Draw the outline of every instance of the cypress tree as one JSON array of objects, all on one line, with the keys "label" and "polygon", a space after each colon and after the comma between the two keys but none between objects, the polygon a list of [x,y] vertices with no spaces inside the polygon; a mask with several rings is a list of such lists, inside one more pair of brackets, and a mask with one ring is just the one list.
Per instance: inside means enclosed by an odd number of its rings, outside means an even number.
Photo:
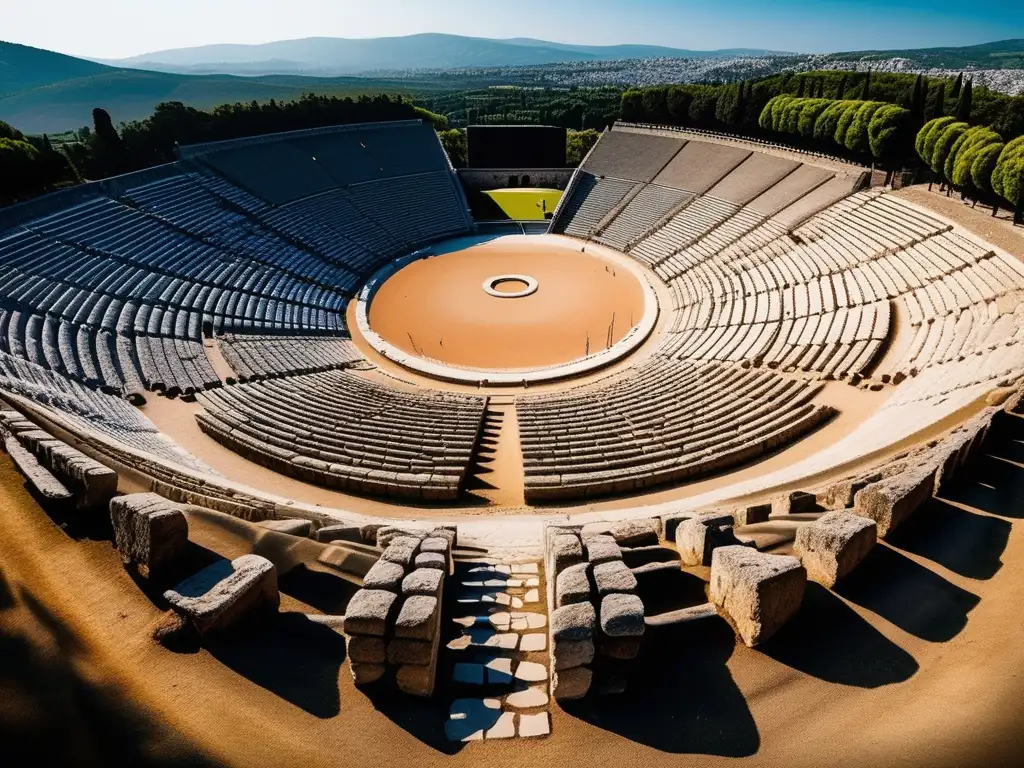
[{"label": "cypress tree", "polygon": [[946,86],[945,82],[941,82],[938,87],[934,109],[933,117],[938,118],[944,116],[944,112],[945,90]]},{"label": "cypress tree", "polygon": [[805,90],[805,77],[800,77],[799,84],[797,94],[796,93],[797,98],[803,98]]},{"label": "cypress tree", "polygon": [[963,85],[963,73],[961,72],[957,77],[952,88],[950,95],[952,99],[956,99],[959,97],[961,89]]},{"label": "cypress tree", "polygon": [[872,70],[868,69],[864,82],[862,95],[861,96],[861,101],[868,101],[870,98],[870,89],[871,71]]},{"label": "cypress tree", "polygon": [[956,120],[960,122],[969,122],[972,105],[972,99],[973,81],[969,79],[964,83],[956,109]]},{"label": "cypress tree", "polygon": [[837,90],[836,100],[841,102],[844,98],[847,85],[847,75],[844,71],[840,80]]},{"label": "cypress tree", "polygon": [[915,130],[923,124],[924,120],[925,105],[927,90],[927,85],[924,80],[923,75],[919,74],[915,83],[914,89],[910,106],[910,110],[911,120]]}]

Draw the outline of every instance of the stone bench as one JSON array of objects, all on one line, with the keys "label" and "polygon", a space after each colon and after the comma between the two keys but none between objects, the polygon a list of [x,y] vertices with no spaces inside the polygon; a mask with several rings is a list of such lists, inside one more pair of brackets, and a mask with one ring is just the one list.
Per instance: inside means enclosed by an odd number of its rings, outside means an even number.
[{"label": "stone bench", "polygon": [[154,581],[159,581],[174,573],[186,551],[188,544],[188,525],[183,512],[184,506],[168,500],[154,493],[144,493],[117,497],[110,501],[110,517],[115,536],[115,544],[125,565],[134,567],[139,574]]},{"label": "stone bench", "polygon": [[202,635],[224,631],[261,612],[277,611],[280,601],[274,564],[261,556],[249,554],[231,561],[221,560],[207,567],[164,593],[173,610],[185,619]]},{"label": "stone bench", "polygon": [[66,502],[74,496],[50,471],[40,464],[36,457],[22,446],[14,436],[7,434],[3,439],[5,449],[18,469],[25,477],[29,483],[43,499],[49,502]]},{"label": "stone bench", "polygon": [[765,554],[744,546],[727,546],[713,550],[709,596],[718,611],[730,624],[742,642],[749,647],[754,647],[773,636],[799,608],[802,601],[807,579],[805,570],[796,557]]},{"label": "stone bench", "polygon": [[794,551],[806,570],[807,578],[831,589],[838,580],[849,574],[867,555],[875,544],[877,536],[877,524],[872,520],[846,512],[829,512],[817,520],[802,526],[796,531]]},{"label": "stone bench", "polygon": [[893,476],[868,485],[857,492],[854,499],[853,513],[876,521],[877,526],[877,535],[881,538],[885,537],[908,517],[922,504],[933,495],[937,467],[929,461],[923,465],[911,468]]}]

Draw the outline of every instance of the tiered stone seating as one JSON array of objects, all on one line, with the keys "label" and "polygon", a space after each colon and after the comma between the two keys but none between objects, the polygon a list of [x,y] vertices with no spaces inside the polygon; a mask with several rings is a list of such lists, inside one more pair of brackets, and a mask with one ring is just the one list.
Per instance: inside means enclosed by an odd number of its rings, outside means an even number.
[{"label": "tiered stone seating", "polygon": [[11,211],[0,228],[0,349],[95,388],[143,402],[145,389],[184,395],[221,385],[203,350],[203,337],[211,332],[337,334],[345,331],[344,310],[354,290],[383,263],[426,242],[467,231],[469,223],[446,158],[432,129],[416,120],[405,123],[325,129],[186,148],[180,163],[92,185]]},{"label": "tiered stone seating", "polygon": [[520,397],[517,401],[526,478],[526,500],[532,501],[626,492],[697,477],[744,463],[784,445],[820,425],[832,415],[832,409],[811,403],[818,387],[770,373],[655,358],[603,386],[546,395]]},{"label": "tiered stone seating", "polygon": [[453,499],[458,495],[481,429],[486,399],[433,392],[417,393],[400,391],[343,371],[329,371],[310,375],[223,388],[199,396],[206,412],[196,415],[201,428],[218,441],[258,463],[308,481],[367,494],[430,499]]},{"label": "tiered stone seating", "polygon": [[346,367],[361,360],[362,356],[349,339],[311,336],[287,336],[283,337],[267,336],[226,335],[217,338],[222,353],[241,381],[246,381],[298,373],[309,373],[336,368]]},{"label": "tiered stone seating", "polygon": [[638,186],[633,182],[617,179],[596,177],[588,173],[584,173],[575,188],[570,199],[564,208],[553,231],[579,237],[587,237],[619,203]]},{"label": "tiered stone seating", "polygon": [[108,441],[177,465],[188,471],[212,475],[216,474],[212,469],[180,448],[168,438],[160,433],[152,422],[140,411],[121,399],[97,392],[42,367],[4,353],[0,353],[0,393],[25,399],[26,403],[59,416],[70,428],[87,433],[95,433]]}]

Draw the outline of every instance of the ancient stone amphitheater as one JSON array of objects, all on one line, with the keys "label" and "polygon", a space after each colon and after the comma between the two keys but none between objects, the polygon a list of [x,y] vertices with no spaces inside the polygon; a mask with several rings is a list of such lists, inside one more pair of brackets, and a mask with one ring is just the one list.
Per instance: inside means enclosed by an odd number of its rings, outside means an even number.
[{"label": "ancient stone amphitheater", "polygon": [[[813,622],[826,590],[840,590],[862,564],[878,572],[895,531],[976,462],[993,427],[1015,418],[1024,363],[1024,265],[961,226],[872,182],[869,171],[826,158],[682,132],[623,125],[605,133],[576,174],[543,234],[473,222],[457,178],[430,126],[407,122],[323,129],[182,148],[176,164],[82,186],[0,212],[0,436],[35,496],[61,520],[109,519],[114,545],[141,589],[180,620],[165,633],[220,645],[293,612],[346,637],[345,663],[366,695],[433,697],[427,712],[450,743],[552,736],[552,714],[645,689],[669,647],[661,637],[708,638],[708,625],[731,628],[742,647],[777,648],[790,623]],[[456,252],[505,244],[544,252],[538,271],[584,255],[636,288],[637,307],[553,362],[485,367],[455,363],[422,342],[379,333],[373,304],[406,268],[444,264]],[[533,277],[526,268],[472,283],[496,314],[524,307],[554,332],[575,317],[535,316],[558,275]],[[519,343],[532,354],[548,334],[535,324]],[[400,291],[390,313],[399,320],[416,299]],[[521,297],[501,297],[501,283],[526,278]],[[315,598],[297,572],[318,574]],[[485,348],[488,329],[473,328]]]}]

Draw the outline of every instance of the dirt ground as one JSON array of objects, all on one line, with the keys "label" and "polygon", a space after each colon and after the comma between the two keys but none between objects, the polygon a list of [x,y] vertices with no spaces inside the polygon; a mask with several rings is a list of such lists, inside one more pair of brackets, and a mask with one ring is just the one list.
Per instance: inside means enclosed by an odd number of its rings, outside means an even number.
[{"label": "dirt ground", "polygon": [[978,461],[875,552],[834,592],[811,586],[800,612],[774,640],[756,651],[737,645],[724,621],[651,632],[625,695],[555,708],[549,739],[453,746],[443,740],[444,698],[429,703],[355,690],[350,680],[342,636],[305,618],[305,613],[340,612],[353,586],[340,578],[305,568],[302,557],[281,547],[269,549],[242,521],[190,520],[190,537],[198,551],[231,556],[254,549],[278,561],[284,597],[280,617],[210,644],[169,649],[154,643],[150,634],[166,617],[162,598],[123,570],[105,525],[45,513],[28,494],[5,455],[0,460],[0,765],[239,765],[458,766],[494,763],[506,766],[720,766],[1010,766],[1024,744],[1024,627],[1017,609],[1024,597],[1024,418],[1010,415],[996,425]]},{"label": "dirt ground", "polygon": [[[458,251],[414,262],[384,282],[370,305],[369,326],[387,340],[407,352],[465,368],[510,369],[539,367],[568,362],[598,352],[620,340],[643,315],[644,295],[640,283],[631,273],[595,255],[580,252],[579,247],[545,238],[506,237]],[[534,294],[519,298],[497,298],[486,293],[481,286],[486,279],[506,274],[523,274],[535,278],[540,285]]]}]

